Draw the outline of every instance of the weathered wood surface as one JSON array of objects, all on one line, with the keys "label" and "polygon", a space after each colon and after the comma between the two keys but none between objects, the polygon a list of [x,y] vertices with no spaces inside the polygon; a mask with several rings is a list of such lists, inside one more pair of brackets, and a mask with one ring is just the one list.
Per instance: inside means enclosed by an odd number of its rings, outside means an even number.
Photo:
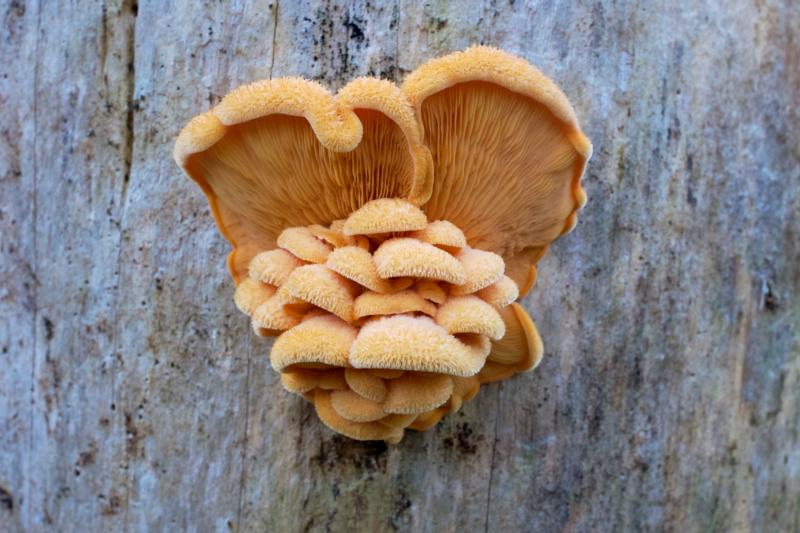
[{"label": "weathered wood surface", "polygon": [[[800,95],[800,10],[793,0],[637,2],[503,1],[198,2],[0,1],[0,229],[2,233],[0,309],[0,531],[676,531],[800,531]],[[283,391],[268,364],[269,343],[255,337],[232,303],[233,285],[223,263],[228,249],[198,188],[182,176],[170,154],[181,125],[239,84],[272,76],[303,75],[337,88],[358,74],[376,75],[399,81],[426,58],[485,42],[522,55],[562,85],[596,148],[583,184],[590,198],[574,232],[556,242],[540,265],[541,279],[524,302],[546,341],[546,357],[536,372],[481,389],[479,396],[428,433],[410,432],[398,446],[354,442],[327,431],[304,401]]]}]

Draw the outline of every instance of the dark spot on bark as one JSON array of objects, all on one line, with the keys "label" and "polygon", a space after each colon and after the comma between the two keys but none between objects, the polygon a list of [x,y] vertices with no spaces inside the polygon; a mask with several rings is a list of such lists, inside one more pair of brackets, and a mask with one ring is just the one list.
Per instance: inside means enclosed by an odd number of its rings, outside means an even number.
[{"label": "dark spot on bark", "polygon": [[596,438],[599,433],[603,417],[603,411],[602,407],[599,403],[595,405],[593,414],[589,423],[589,437]]},{"label": "dark spot on bark", "polygon": [[390,521],[390,525],[396,532],[403,524],[407,524],[409,520],[409,515],[408,510],[412,505],[407,493],[400,488],[395,499],[395,507]]},{"label": "dark spot on bark", "polygon": [[80,453],[78,461],[76,462],[76,466],[85,467],[94,464],[96,461],[96,456],[97,450],[92,449]]},{"label": "dark spot on bark", "polygon": [[448,23],[448,19],[433,18],[431,19],[430,20],[430,25],[436,30],[434,31],[439,31],[446,27]]},{"label": "dark spot on bark", "polygon": [[138,442],[144,437],[143,433],[139,431],[134,422],[132,414],[128,412],[123,413],[125,417],[126,439],[127,443],[126,446],[126,450],[129,455],[135,456],[138,451]]},{"label": "dark spot on bark", "polygon": [[318,453],[310,459],[312,463],[322,468],[326,467],[332,470],[344,466],[351,466],[357,469],[366,469],[372,471],[385,471],[388,453],[387,445],[382,441],[356,441],[337,434],[329,440],[320,442]]},{"label": "dark spot on bark", "polygon": [[13,511],[13,496],[11,492],[7,489],[3,487],[0,487],[0,507],[9,511]]},{"label": "dark spot on bark", "polygon": [[364,40],[364,34],[360,27],[356,23],[355,19],[352,20],[348,18],[345,21],[345,26],[350,32],[350,38],[360,43]]},{"label": "dark spot on bark", "polygon": [[477,443],[473,437],[473,430],[467,422],[457,424],[457,433],[456,435],[458,443],[458,448],[462,453],[471,455],[476,453],[477,449]]},{"label": "dark spot on bark", "polygon": [[766,283],[766,291],[763,297],[764,307],[766,310],[773,313],[777,311],[779,307],[778,299],[776,295],[773,293],[771,283]]},{"label": "dark spot on bark", "polygon": [[45,337],[47,341],[51,341],[54,336],[54,325],[52,321],[47,317],[43,317],[43,324],[45,328]]}]

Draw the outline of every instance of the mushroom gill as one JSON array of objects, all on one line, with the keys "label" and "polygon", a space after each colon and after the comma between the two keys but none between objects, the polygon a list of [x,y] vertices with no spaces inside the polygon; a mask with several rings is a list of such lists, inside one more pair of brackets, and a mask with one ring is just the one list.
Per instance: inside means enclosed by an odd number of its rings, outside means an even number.
[{"label": "mushroom gill", "polygon": [[579,181],[592,150],[566,97],[552,82],[523,60],[484,46],[430,61],[413,72],[400,90],[389,82],[366,78],[355,79],[334,97],[316,83],[294,78],[259,82],[234,90],[217,107],[190,121],[175,145],[175,160],[206,194],[221,232],[234,246],[227,263],[237,286],[234,303],[251,318],[255,333],[276,338],[269,358],[285,389],[311,401],[324,425],[354,439],[399,442],[406,429],[426,430],[475,396],[482,385],[534,368],[542,358],[542,341],[531,319],[517,301],[536,281],[536,265],[553,239],[570,230],[586,198]]}]

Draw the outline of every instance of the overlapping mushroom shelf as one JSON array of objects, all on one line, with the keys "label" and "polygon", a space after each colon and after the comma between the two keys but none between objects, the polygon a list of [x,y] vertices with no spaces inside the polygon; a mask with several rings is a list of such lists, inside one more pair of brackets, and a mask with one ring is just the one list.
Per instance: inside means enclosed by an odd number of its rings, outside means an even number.
[{"label": "overlapping mushroom shelf", "polygon": [[329,225],[289,228],[280,235],[277,249],[258,253],[249,264],[249,276],[240,283],[235,294],[236,305],[251,318],[254,330],[261,336],[277,336],[270,355],[272,367],[281,373],[283,387],[312,401],[321,420],[332,429],[354,439],[400,441],[406,428],[425,430],[477,394],[480,385],[535,367],[542,354],[541,340],[526,312],[516,302],[519,287],[505,274],[501,256],[469,247],[461,230],[446,220],[430,222],[419,208],[399,198],[370,201],[348,217]]}]

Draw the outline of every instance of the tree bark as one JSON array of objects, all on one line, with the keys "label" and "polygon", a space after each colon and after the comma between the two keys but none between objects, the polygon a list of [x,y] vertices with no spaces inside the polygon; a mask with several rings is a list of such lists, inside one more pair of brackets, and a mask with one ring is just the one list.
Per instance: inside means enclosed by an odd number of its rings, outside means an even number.
[{"label": "tree bark", "polygon": [[[0,531],[408,531],[755,531],[800,531],[800,32],[800,11],[792,0],[639,2],[493,1],[199,2],[0,1],[0,254]],[[379,76],[398,82],[426,59],[474,44],[487,43],[523,56],[562,86],[596,149],[583,182],[590,199],[574,232],[556,241],[541,263],[537,285],[522,302],[542,333],[546,352],[537,370],[481,389],[479,395],[429,432],[408,432],[399,446],[351,441],[326,429],[306,402],[284,391],[268,362],[269,342],[255,337],[232,301],[234,287],[224,263],[229,246],[215,227],[204,195],[172,162],[172,146],[181,127],[238,85],[273,76],[305,76],[336,90],[357,75]]]}]

